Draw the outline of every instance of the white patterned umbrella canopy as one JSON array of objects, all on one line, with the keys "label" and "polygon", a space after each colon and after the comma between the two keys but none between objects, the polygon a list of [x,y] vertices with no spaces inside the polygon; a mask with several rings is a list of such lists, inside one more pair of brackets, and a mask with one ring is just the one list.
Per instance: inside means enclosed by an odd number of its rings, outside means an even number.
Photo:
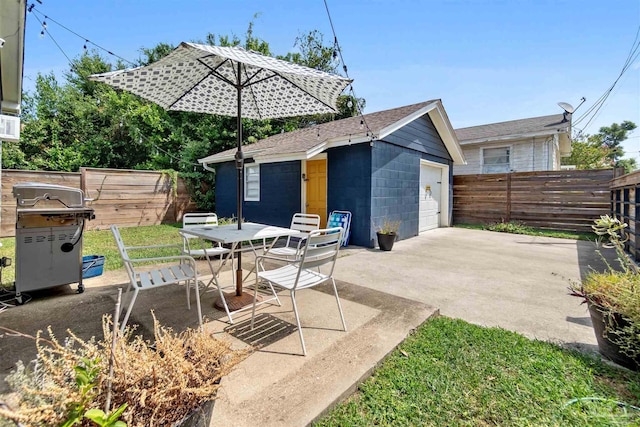
[{"label": "white patterned umbrella canopy", "polygon": [[114,87],[132,92],[161,106],[166,109],[214,114],[236,117],[239,111],[237,89],[241,86],[241,118],[264,119],[337,112],[336,103],[338,97],[351,81],[343,77],[280,60],[238,47],[226,47],[181,43],[179,47],[163,58],[147,66],[93,75],[89,79],[106,83]]},{"label": "white patterned umbrella canopy", "polygon": [[[336,101],[351,80],[339,76],[280,60],[238,47],[225,47],[195,44],[183,42],[167,56],[147,66],[93,75],[89,79],[108,84],[116,88],[126,90],[153,102],[168,110],[195,112],[237,117],[237,151],[236,155],[237,179],[237,201],[238,229],[242,228],[242,189],[243,181],[242,118],[255,119],[265,119],[337,112]],[[242,292],[241,252],[237,255],[236,294],[240,305],[248,303]]]}]

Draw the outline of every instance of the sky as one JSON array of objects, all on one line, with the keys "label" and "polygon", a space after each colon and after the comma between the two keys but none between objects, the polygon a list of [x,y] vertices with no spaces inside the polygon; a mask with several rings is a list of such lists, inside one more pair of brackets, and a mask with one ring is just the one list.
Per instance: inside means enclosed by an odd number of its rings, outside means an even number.
[{"label": "sky", "polygon": [[[640,0],[325,0],[356,96],[366,99],[365,114],[437,98],[441,99],[453,127],[457,128],[562,113],[557,102],[566,102],[577,108],[574,114],[575,130],[590,134],[597,133],[600,127],[631,120],[640,126],[640,57],[636,57],[617,83],[602,107],[581,118],[618,78],[640,32]],[[250,22],[254,22],[254,36],[269,43],[273,55],[295,52],[295,37],[313,30],[321,31],[326,45],[334,42],[332,27],[324,0],[185,0],[27,0],[36,7],[27,15],[24,67],[24,90],[33,90],[36,74],[52,72],[59,76],[69,69],[68,60],[82,54],[85,38],[116,55],[131,61],[139,59],[141,48],[151,48],[161,42],[176,45],[183,41],[203,41],[208,34],[244,36]],[[640,159],[640,132],[638,128],[624,144],[626,157]],[[40,37],[43,20],[47,21],[47,35]],[[115,58],[103,52],[106,58],[115,62]],[[582,96],[587,101],[579,106]]]}]

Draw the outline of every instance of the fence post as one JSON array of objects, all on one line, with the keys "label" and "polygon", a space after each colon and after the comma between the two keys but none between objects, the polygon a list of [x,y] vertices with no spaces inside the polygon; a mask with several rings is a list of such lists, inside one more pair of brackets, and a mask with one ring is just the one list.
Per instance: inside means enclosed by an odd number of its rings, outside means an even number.
[{"label": "fence post", "polygon": [[86,191],[86,169],[85,167],[81,167],[79,168],[80,176],[80,189],[82,190],[85,197],[88,197]]},{"label": "fence post", "polygon": [[511,220],[511,174],[509,171],[506,175],[507,181],[506,205],[506,222],[510,222]]}]

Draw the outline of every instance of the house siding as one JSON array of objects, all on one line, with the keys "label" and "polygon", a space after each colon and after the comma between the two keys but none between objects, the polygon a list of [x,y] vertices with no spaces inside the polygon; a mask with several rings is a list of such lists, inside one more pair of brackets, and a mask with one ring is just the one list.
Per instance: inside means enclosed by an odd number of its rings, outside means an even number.
[{"label": "house siding", "polygon": [[[243,205],[243,216],[245,221],[257,222],[266,224],[289,227],[293,213],[300,212],[301,200],[301,161],[291,161],[287,162],[260,164],[260,201],[245,201]],[[216,184],[216,210],[218,215],[222,217],[230,217],[236,214],[236,171],[233,161],[219,165],[216,169],[217,173]]]},{"label": "house siding", "polygon": [[510,141],[490,142],[482,144],[462,145],[463,153],[467,161],[467,165],[457,165],[453,167],[453,175],[482,174],[482,148],[511,147],[511,171],[516,172],[544,171],[549,170],[556,170],[560,169],[559,158],[559,150],[557,142],[551,137],[537,137]]},{"label": "house siding", "polygon": [[334,148],[327,150],[327,206],[329,213],[333,210],[346,210],[352,213],[350,244],[367,247],[371,247],[370,235],[371,201],[371,147],[367,144],[358,144],[356,145]]},{"label": "house siding", "polygon": [[450,155],[436,128],[428,115],[424,115],[384,138],[384,141],[396,145],[407,148],[426,154],[435,159],[437,158],[440,163],[445,163],[452,160]]},{"label": "house siding", "polygon": [[[375,141],[372,153],[372,173],[371,222],[373,226],[370,232],[370,245],[374,247],[376,228],[383,224],[385,218],[394,221],[402,221],[398,234],[400,240],[418,235],[419,219],[419,198],[420,164],[421,159],[448,165],[450,177],[453,163],[442,141],[438,138],[441,149],[433,150],[437,147],[438,141],[431,139],[427,145],[429,154],[422,150],[418,151],[382,141]],[[444,191],[448,191],[451,207],[451,186]],[[442,212],[442,215],[451,217],[451,212]],[[385,141],[398,139],[385,138]],[[442,149],[448,158],[444,158]],[[438,155],[430,154],[437,151]]]}]

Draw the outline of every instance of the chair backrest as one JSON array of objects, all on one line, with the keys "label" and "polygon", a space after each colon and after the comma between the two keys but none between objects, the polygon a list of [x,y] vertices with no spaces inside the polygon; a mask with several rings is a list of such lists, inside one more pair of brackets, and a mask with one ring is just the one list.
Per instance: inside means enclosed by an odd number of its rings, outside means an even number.
[{"label": "chair backrest", "polygon": [[136,283],[135,271],[128,255],[126,247],[123,241],[118,228],[115,224],[110,227],[115,240],[117,245],[118,250],[122,259],[124,266],[131,281],[131,283]]},{"label": "chair backrest", "polygon": [[[183,229],[207,226],[213,227],[218,225],[218,219],[217,214],[209,212],[207,213],[185,213],[182,220],[183,222]],[[184,252],[190,252],[187,239],[195,238],[196,236],[186,234],[182,234],[183,240]]]},{"label": "chair backrest", "polygon": [[187,213],[183,215],[183,228],[197,227],[208,226],[218,226],[218,218],[216,214],[208,212],[210,213]]},{"label": "chair backrest", "polygon": [[[319,229],[320,225],[320,216],[315,214],[297,213],[293,215],[292,220],[290,226],[291,229],[300,231],[307,235],[312,231]],[[298,237],[293,237],[289,236],[286,241],[285,246],[289,247],[293,243],[297,244],[301,239]]]},{"label": "chair backrest", "polygon": [[335,228],[321,229],[311,232],[307,238],[302,255],[299,262],[299,268],[298,277],[296,281],[296,287],[306,285],[297,282],[300,276],[300,271],[307,269],[314,269],[326,265],[330,265],[330,270],[326,275],[332,276],[339,250],[344,230],[340,227]]},{"label": "chair backrest", "polygon": [[342,227],[344,231],[343,233],[343,237],[341,242],[341,246],[348,246],[350,234],[350,226],[352,215],[349,211],[334,210],[330,214],[327,221],[327,228]]}]

